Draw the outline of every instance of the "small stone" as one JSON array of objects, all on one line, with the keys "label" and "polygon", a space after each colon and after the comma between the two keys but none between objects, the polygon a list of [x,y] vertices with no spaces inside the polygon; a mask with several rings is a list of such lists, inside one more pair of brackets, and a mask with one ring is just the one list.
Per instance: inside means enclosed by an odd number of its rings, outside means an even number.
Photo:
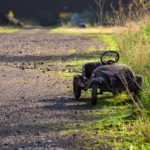
[{"label": "small stone", "polygon": [[17,148],[17,150],[23,150],[23,148]]},{"label": "small stone", "polygon": [[10,115],[6,115],[6,118],[9,118]]},{"label": "small stone", "polygon": [[39,136],[42,134],[39,132],[37,132],[36,135]]},{"label": "small stone", "polygon": [[9,144],[8,143],[4,143],[4,146],[8,146]]},{"label": "small stone", "polygon": [[22,130],[18,130],[15,132],[19,133],[22,133]]},{"label": "small stone", "polygon": [[37,116],[36,114],[35,118],[39,118],[38,114]]},{"label": "small stone", "polygon": [[12,134],[15,136],[17,136],[17,133]]},{"label": "small stone", "polygon": [[39,144],[43,143],[41,141],[37,141],[38,145]]},{"label": "small stone", "polygon": [[76,111],[73,113],[77,114],[79,112]]},{"label": "small stone", "polygon": [[52,144],[53,143],[52,140],[48,140],[47,142],[48,144]]},{"label": "small stone", "polygon": [[19,66],[19,69],[24,70],[25,70],[24,66]]}]

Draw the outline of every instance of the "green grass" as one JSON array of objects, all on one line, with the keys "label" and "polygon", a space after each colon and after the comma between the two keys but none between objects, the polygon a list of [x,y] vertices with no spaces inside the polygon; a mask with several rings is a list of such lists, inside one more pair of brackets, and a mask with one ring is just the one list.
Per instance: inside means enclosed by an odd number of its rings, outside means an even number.
[{"label": "green grass", "polygon": [[11,27],[0,27],[0,33],[14,33],[20,31],[20,29]]},{"label": "green grass", "polygon": [[[120,112],[114,113],[109,112],[111,116],[105,116],[109,118],[97,121],[85,122],[87,123],[78,122],[78,124],[71,124],[66,127],[66,130],[61,131],[60,134],[64,137],[69,134],[75,134],[79,136],[77,136],[78,142],[82,140],[82,145],[84,145],[84,149],[98,149],[103,147],[103,144],[106,148],[123,149],[130,149],[131,145],[134,149],[146,149],[150,147],[149,141],[145,143],[146,139],[144,139],[142,135],[142,131],[137,131],[137,125],[140,125],[141,128],[141,121],[129,121],[125,121],[120,117],[122,116],[126,117],[126,115],[124,115],[128,112],[121,110],[121,114]],[[98,114],[102,116],[101,112]],[[90,144],[94,142],[94,144]]]},{"label": "green grass", "polygon": [[92,28],[92,27],[84,29],[80,28],[71,28],[65,27],[61,27],[59,28],[55,28],[50,31],[50,33],[54,33],[65,34],[72,34],[73,36],[73,34],[77,35],[88,34],[98,34],[103,33],[108,31],[102,30],[100,29],[102,28]]},{"label": "green grass", "polygon": [[116,35],[112,34],[108,35],[102,35],[98,36],[99,40],[102,41],[105,45],[104,50],[118,50],[117,44],[116,41]]},{"label": "green grass", "polygon": [[[130,104],[122,99],[118,98],[114,99],[111,95],[107,94],[107,96],[101,96],[100,100],[97,105],[97,106],[92,109],[87,111],[85,115],[87,115],[89,119],[85,120],[79,120],[75,123],[66,124],[62,126],[57,125],[55,126],[50,127],[50,129],[54,129],[53,130],[58,132],[63,139],[70,140],[66,138],[68,138],[73,136],[74,137],[71,144],[75,149],[78,148],[76,144],[80,145],[83,149],[88,149],[86,150],[105,148],[103,147],[110,149],[114,148],[115,149],[124,149],[128,150],[131,146],[132,147],[137,150],[145,149],[149,148],[150,144],[150,138],[149,121],[142,118],[139,113],[132,104]],[[85,103],[87,102],[81,102],[83,103],[81,104]]]},{"label": "green grass", "polygon": [[131,32],[130,30],[127,32],[123,34],[118,37],[118,44],[122,58],[123,62],[129,65],[133,68],[136,73],[141,74],[144,76],[144,84],[142,98],[141,100],[144,106],[148,108],[150,108],[150,95],[149,91],[150,87],[150,50],[150,26],[149,24],[147,25],[141,25],[141,27],[139,31],[137,32]]},{"label": "green grass", "polygon": [[81,28],[75,27],[77,28],[73,27],[57,27],[59,28],[54,28],[50,30],[50,33],[62,34],[66,34],[79,35],[88,34],[92,35],[99,34],[109,34],[116,33],[114,34],[122,32],[126,29],[125,28],[117,27],[108,28],[104,27],[106,28],[102,27],[93,27]]}]

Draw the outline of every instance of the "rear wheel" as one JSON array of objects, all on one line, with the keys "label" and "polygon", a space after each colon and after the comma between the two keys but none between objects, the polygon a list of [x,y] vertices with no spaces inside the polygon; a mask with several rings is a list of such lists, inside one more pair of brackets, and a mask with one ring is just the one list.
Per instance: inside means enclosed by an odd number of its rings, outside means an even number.
[{"label": "rear wheel", "polygon": [[92,101],[92,105],[96,105],[97,103],[97,83],[93,83],[92,86],[92,93],[91,97]]},{"label": "rear wheel", "polygon": [[81,95],[81,87],[79,85],[79,78],[78,77],[74,77],[73,84],[73,92],[76,99],[79,99]]}]

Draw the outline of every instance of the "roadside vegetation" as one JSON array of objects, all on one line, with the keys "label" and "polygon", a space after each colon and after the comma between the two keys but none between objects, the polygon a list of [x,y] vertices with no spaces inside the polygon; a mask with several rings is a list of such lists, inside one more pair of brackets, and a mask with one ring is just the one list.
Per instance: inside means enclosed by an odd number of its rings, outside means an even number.
[{"label": "roadside vegetation", "polygon": [[0,33],[11,33],[18,32],[20,29],[19,28],[9,27],[0,26]]},{"label": "roadside vegetation", "polygon": [[[129,94],[123,93],[116,97],[112,97],[111,95],[107,94],[99,97],[99,104],[86,114],[89,116],[89,121],[80,120],[77,122],[72,124],[66,125],[63,128],[59,126],[54,128],[58,130],[58,132],[66,141],[70,141],[70,145],[72,145],[77,148],[81,147],[84,149],[140,149],[147,150],[150,146],[150,120],[149,122],[150,95],[149,91],[150,85],[150,40],[150,23],[146,21],[149,19],[146,18],[140,22],[132,22],[128,23],[125,27],[115,27],[109,28],[99,27],[82,29],[78,28],[65,28],[67,27],[53,29],[51,32],[52,33],[80,35],[90,35],[92,40],[99,40],[104,44],[101,50],[115,50],[119,51],[121,57],[119,63],[123,63],[128,65],[132,67],[135,72],[144,75],[144,83],[141,101],[137,102],[132,102],[127,99],[132,99]],[[70,80],[74,74],[78,74],[83,64],[87,63],[85,62],[99,61],[99,50],[91,46],[83,55],[86,56],[81,58],[76,57],[68,61],[62,63],[69,64],[73,68],[71,72],[67,71],[60,73],[64,76]],[[83,97],[87,99],[86,103],[87,102],[90,101],[90,91],[87,93],[83,93]],[[81,105],[86,102],[84,101],[81,100]]]},{"label": "roadside vegetation", "polygon": [[150,101],[149,103],[150,95],[149,91],[150,85],[150,39],[150,23],[145,21],[150,19],[146,18],[146,20],[145,20],[138,25],[136,24],[130,24],[130,29],[125,33],[119,36],[118,41],[118,47],[120,51],[123,58],[123,62],[129,65],[138,73],[139,73],[143,74],[145,83],[144,84],[143,94],[141,99],[143,106],[149,109],[150,107]]}]

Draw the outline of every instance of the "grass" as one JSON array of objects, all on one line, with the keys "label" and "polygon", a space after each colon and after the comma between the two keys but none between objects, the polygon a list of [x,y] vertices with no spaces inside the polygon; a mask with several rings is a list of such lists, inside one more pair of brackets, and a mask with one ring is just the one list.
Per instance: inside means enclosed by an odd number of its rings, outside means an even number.
[{"label": "grass", "polygon": [[104,51],[105,50],[117,50],[116,36],[117,35],[111,34],[109,35],[104,35],[98,36],[99,40],[103,42],[104,43],[105,43]]},{"label": "grass", "polygon": [[[150,24],[135,24],[133,23],[123,28],[121,27],[108,28],[98,27],[91,28],[91,27],[85,29],[60,27],[51,30],[50,33],[64,34],[83,35],[94,35],[94,39],[90,40],[98,40],[104,43],[102,50],[118,50],[121,56],[121,63],[124,63],[130,65],[136,73],[144,75],[144,85],[141,99],[141,103],[137,103],[140,110],[130,101],[126,99],[130,99],[129,98],[126,93],[124,93],[116,97],[112,97],[112,95],[108,93],[103,96],[99,96],[99,100],[97,105],[87,111],[83,110],[86,115],[87,115],[87,119],[78,119],[76,123],[66,124],[62,126],[56,125],[54,130],[64,139],[66,139],[73,148],[78,149],[85,149],[89,150],[94,149],[107,149],[126,150],[130,149],[137,150],[145,150],[149,149],[150,145],[150,120],[149,122],[150,94],[149,90],[150,88],[150,62],[149,58],[150,40]],[[75,70],[81,70],[82,65],[87,62],[98,61],[97,55],[100,52],[96,51],[90,51],[90,47],[84,54],[84,57],[79,57],[69,60],[61,62],[54,62],[58,65],[62,64],[67,66],[68,63],[73,70],[72,72],[62,71],[60,74],[64,77],[69,80],[74,76],[72,75],[78,74]],[[87,105],[90,101],[90,90],[82,95],[86,100],[82,101],[80,105]],[[72,52],[80,53],[76,51]],[[54,128],[50,126],[51,129]]]},{"label": "grass", "polygon": [[144,124],[145,122],[143,124],[142,120],[129,120],[126,118],[130,117],[134,119],[137,116],[133,116],[131,110],[124,106],[115,107],[115,106],[108,106],[102,109],[97,110],[97,112],[93,112],[93,114],[90,113],[92,119],[88,122],[89,121],[85,122],[80,121],[74,124],[71,124],[65,127],[67,128],[59,132],[63,138],[69,134],[74,134],[78,135],[77,138],[80,142],[81,140],[83,145],[84,145],[84,149],[99,149],[99,147],[105,146],[105,148],[124,149],[130,149],[131,145],[134,149],[146,149],[150,146],[149,141],[149,134],[147,138],[146,138],[142,129],[146,127],[147,128],[149,128],[149,126]]},{"label": "grass", "polygon": [[105,28],[107,27],[103,28],[105,27],[95,27],[81,28],[69,27],[71,28],[65,27],[57,27],[59,28],[54,28],[50,30],[50,33],[65,34],[73,34],[77,35],[75,34],[79,35],[86,34],[92,34],[90,35],[97,34],[111,34],[116,33],[114,34],[122,32],[128,29],[120,27]]},{"label": "grass", "polygon": [[143,75],[145,79],[144,82],[144,86],[142,98],[141,100],[144,106],[148,108],[150,108],[150,101],[149,103],[150,95],[149,91],[150,85],[150,46],[150,24],[141,24],[140,28],[136,33],[131,30],[130,30],[124,34],[119,36],[118,45],[121,54],[123,58],[123,62],[129,65],[138,73]]},{"label": "grass", "polygon": [[142,118],[136,110],[132,104],[130,104],[122,99],[121,100],[118,96],[114,102],[114,98],[107,94],[107,96],[102,96],[96,107],[86,112],[87,113],[88,119],[84,120],[78,120],[77,122],[69,124],[66,124],[62,126],[58,125],[49,128],[53,128],[53,130],[58,132],[61,137],[67,141],[71,140],[68,138],[72,138],[72,140],[69,144],[76,149],[78,149],[77,145],[80,145],[80,148],[89,150],[94,149],[126,149],[126,150],[131,148],[129,147],[133,147],[134,150],[148,149],[150,145],[149,140],[150,142],[150,138],[149,121]]},{"label": "grass", "polygon": [[20,29],[12,27],[0,27],[0,33],[14,33],[20,31]]}]

